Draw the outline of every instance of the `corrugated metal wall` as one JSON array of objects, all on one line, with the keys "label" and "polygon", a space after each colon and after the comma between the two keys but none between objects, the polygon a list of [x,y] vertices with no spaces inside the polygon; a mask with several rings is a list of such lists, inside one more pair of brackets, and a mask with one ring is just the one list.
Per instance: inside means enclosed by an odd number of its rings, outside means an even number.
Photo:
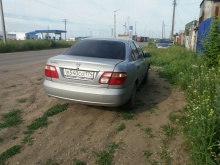
[{"label": "corrugated metal wall", "polygon": [[198,31],[197,47],[197,54],[203,51],[202,41],[204,40],[204,39],[208,34],[210,30],[210,26],[213,18],[210,18],[200,23]]}]

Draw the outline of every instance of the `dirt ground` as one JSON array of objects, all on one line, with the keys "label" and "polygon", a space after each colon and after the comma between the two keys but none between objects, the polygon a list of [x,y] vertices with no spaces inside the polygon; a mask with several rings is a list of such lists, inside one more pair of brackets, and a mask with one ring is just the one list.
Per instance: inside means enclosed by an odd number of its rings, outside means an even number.
[{"label": "dirt ground", "polygon": [[[112,162],[116,165],[137,165],[160,164],[165,164],[166,156],[170,156],[172,160],[171,164],[185,164],[188,159],[187,155],[181,147],[183,140],[181,136],[177,135],[167,142],[166,153],[164,150],[165,136],[160,126],[170,122],[167,116],[172,112],[176,112],[186,106],[186,102],[183,93],[179,90],[170,85],[167,81],[159,77],[157,73],[151,69],[148,83],[141,86],[137,93],[138,107],[133,112],[134,118],[130,120],[124,120],[123,115],[126,111],[119,108],[109,108],[81,105],[70,102],[67,110],[49,118],[50,123],[48,127],[38,129],[35,133],[31,135],[34,139],[33,145],[23,145],[21,152],[7,160],[5,164],[14,165],[43,165],[47,163],[49,159],[60,164],[67,165],[73,164],[73,159],[81,160],[90,165],[95,164],[97,157],[97,153],[108,149],[108,145],[114,143],[121,143],[115,151]],[[68,101],[58,99],[47,96],[43,89],[43,72],[45,62],[41,61],[30,62],[26,65],[16,65],[13,67],[0,68],[0,114],[6,113],[13,109],[18,109],[22,110],[23,123],[15,127],[0,129],[0,135],[4,140],[0,145],[0,153],[14,145],[20,145],[22,140],[25,136],[23,132],[33,120],[43,115],[44,112],[58,103],[67,103]],[[116,130],[123,123],[126,128],[121,131]],[[153,137],[146,133],[146,128],[151,129]],[[153,154],[147,158],[143,151],[148,151]],[[20,103],[16,100],[24,98],[28,100],[24,103]],[[163,154],[168,153],[169,155]]]}]

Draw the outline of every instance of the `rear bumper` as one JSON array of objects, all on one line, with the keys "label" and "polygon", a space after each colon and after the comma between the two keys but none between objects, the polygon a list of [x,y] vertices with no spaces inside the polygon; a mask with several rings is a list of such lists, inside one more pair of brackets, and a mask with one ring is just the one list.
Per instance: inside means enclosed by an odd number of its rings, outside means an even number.
[{"label": "rear bumper", "polygon": [[79,86],[66,84],[62,84],[47,80],[45,80],[44,83],[44,88],[47,95],[59,98],[73,101],[79,103],[91,105],[106,106],[120,106],[126,103],[127,101],[130,97],[132,92],[133,86],[128,86],[127,88],[119,89],[102,88],[83,86]]}]

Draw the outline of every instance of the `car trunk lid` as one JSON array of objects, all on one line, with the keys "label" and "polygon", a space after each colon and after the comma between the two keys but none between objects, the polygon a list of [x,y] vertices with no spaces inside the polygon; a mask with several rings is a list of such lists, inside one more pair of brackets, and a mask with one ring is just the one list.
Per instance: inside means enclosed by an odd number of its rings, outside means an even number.
[{"label": "car trunk lid", "polygon": [[101,84],[100,85],[99,80],[101,76],[104,72],[113,72],[116,65],[124,61],[120,59],[108,59],[89,57],[74,56],[68,55],[59,55],[49,59],[47,63],[49,65],[55,66],[58,72],[60,78],[54,79],[52,77],[52,81],[63,83],[83,85],[87,85],[99,87],[106,87],[109,85],[105,84]]}]

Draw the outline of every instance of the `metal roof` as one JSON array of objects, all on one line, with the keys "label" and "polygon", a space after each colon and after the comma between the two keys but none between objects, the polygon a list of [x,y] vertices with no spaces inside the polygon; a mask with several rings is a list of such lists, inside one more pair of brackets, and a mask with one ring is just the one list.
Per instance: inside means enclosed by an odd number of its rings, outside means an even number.
[{"label": "metal roof", "polygon": [[66,31],[62,30],[36,30],[31,32],[25,33],[27,34],[31,34],[44,33],[53,33],[57,34],[66,33]]}]

